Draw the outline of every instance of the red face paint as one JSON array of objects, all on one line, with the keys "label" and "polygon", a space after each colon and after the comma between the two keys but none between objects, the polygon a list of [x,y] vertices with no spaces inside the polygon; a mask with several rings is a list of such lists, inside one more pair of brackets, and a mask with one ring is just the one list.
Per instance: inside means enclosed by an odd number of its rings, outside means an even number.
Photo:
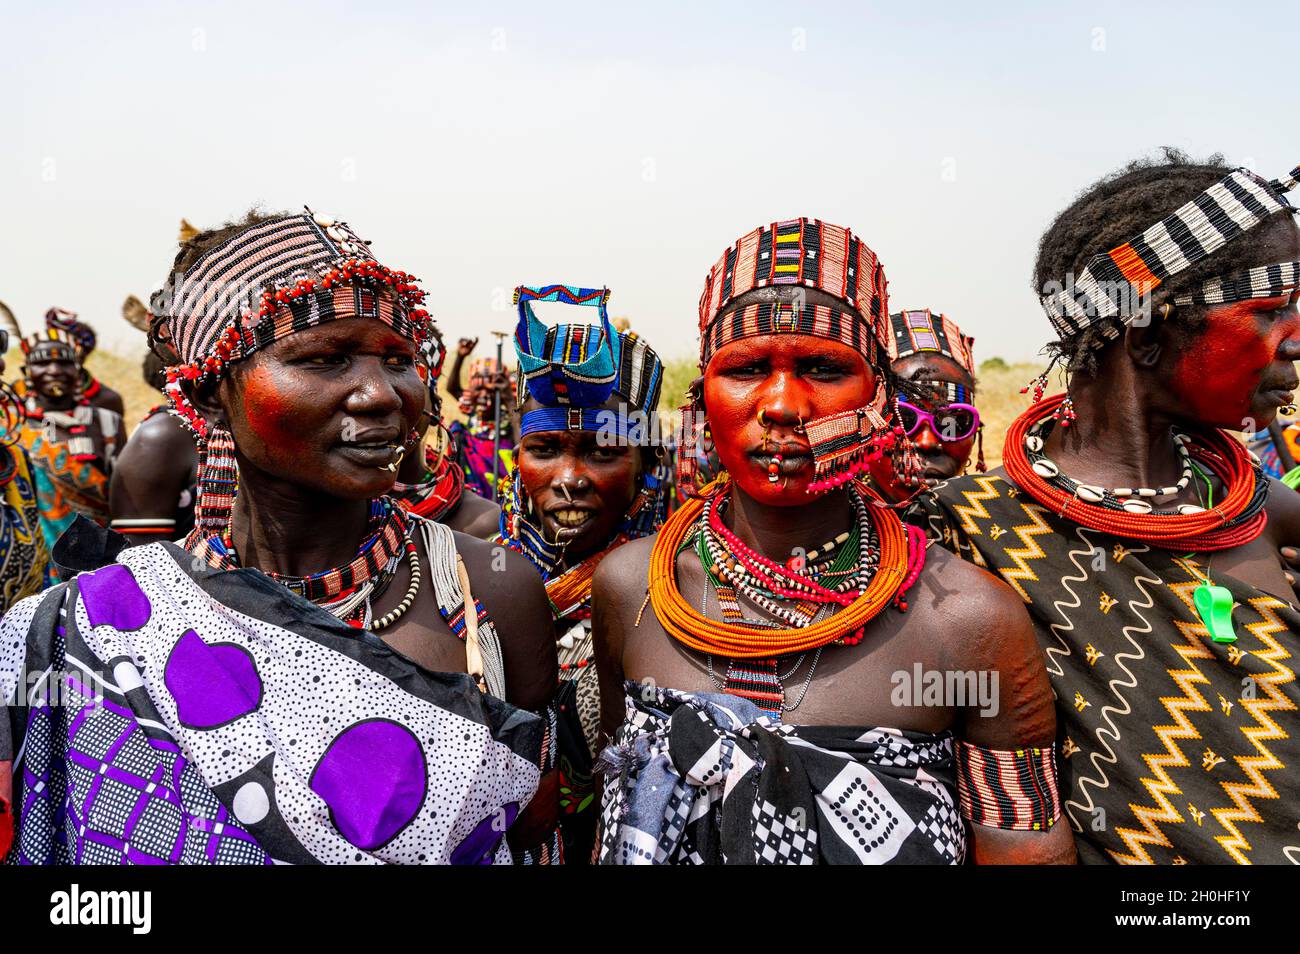
[{"label": "red face paint", "polygon": [[1235,430],[1246,428],[1261,429],[1274,419],[1278,407],[1290,402],[1297,380],[1292,361],[1280,353],[1285,342],[1300,340],[1300,313],[1285,297],[1240,302],[1208,310],[1205,329],[1181,351],[1172,372],[1172,393],[1183,410],[1197,422]]},{"label": "red face paint", "polygon": [[381,449],[360,449],[357,442],[402,444],[419,419],[428,393],[416,369],[414,344],[375,319],[343,319],[296,333],[247,359],[220,392],[240,458],[268,475],[348,499],[372,497],[390,490],[396,474],[383,468],[392,456]]},{"label": "red face paint", "polygon": [[286,454],[301,453],[305,446],[302,427],[294,422],[296,408],[292,396],[280,390],[283,381],[277,381],[273,370],[267,364],[259,364],[244,375],[241,398],[244,419],[266,448],[279,450]]},{"label": "red face paint", "polygon": [[[740,489],[759,502],[782,506],[799,506],[809,502],[807,487],[814,477],[814,466],[801,425],[831,414],[864,406],[875,393],[876,377],[861,354],[847,345],[813,336],[782,334],[736,340],[715,353],[704,375],[704,401],[715,447],[720,461]],[[769,479],[769,468],[778,452],[781,456],[775,483]]]}]

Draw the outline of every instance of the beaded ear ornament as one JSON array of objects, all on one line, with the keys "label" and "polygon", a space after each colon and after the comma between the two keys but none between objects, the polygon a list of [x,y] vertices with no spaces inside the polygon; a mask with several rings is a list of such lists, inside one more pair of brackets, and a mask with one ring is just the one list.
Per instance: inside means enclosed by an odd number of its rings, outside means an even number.
[{"label": "beaded ear ornament", "polygon": [[[880,375],[872,401],[863,407],[826,416],[808,423],[805,427],[815,467],[814,480],[806,488],[810,494],[822,493],[839,487],[858,478],[874,462],[890,453],[899,478],[910,486],[918,486],[922,465],[913,445],[907,437],[899,416],[896,396],[888,397],[884,377]],[[888,422],[881,412],[887,406],[890,412]]]}]

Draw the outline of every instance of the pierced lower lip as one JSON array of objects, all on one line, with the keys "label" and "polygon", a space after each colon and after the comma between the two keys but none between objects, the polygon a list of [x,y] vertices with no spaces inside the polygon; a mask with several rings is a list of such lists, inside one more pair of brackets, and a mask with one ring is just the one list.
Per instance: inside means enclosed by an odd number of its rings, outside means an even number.
[{"label": "pierced lower lip", "polygon": [[[807,453],[789,456],[784,456],[778,467],[778,473],[784,476],[792,476],[812,464],[812,458]],[[765,473],[774,455],[768,454],[757,454],[751,458]]]},{"label": "pierced lower lip", "polygon": [[343,444],[338,446],[338,450],[346,457],[365,466],[381,467],[385,466],[391,462],[396,448],[395,444],[362,445],[358,444]]}]

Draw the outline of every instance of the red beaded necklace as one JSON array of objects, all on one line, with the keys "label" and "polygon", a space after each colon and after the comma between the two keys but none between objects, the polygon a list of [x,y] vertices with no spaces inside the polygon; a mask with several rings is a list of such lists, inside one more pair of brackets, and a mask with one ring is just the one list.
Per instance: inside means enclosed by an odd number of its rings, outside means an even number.
[{"label": "red beaded necklace", "polygon": [[1262,507],[1252,512],[1257,496],[1257,474],[1245,446],[1219,430],[1199,433],[1190,448],[1191,456],[1213,470],[1227,489],[1221,503],[1196,513],[1178,514],[1130,513],[1097,506],[1061,490],[1031,468],[1025,445],[1028,429],[1052,416],[1067,396],[1060,393],[1035,404],[1014,421],[1006,436],[1003,459],[1009,478],[1041,504],[1066,519],[1095,530],[1181,552],[1205,552],[1239,547],[1255,539],[1263,530],[1268,518]]}]

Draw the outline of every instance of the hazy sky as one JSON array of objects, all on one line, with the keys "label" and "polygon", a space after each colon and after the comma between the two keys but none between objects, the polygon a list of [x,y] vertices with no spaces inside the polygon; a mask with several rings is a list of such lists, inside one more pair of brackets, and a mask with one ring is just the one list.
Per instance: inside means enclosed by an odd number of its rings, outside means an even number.
[{"label": "hazy sky", "polygon": [[519,283],[563,282],[611,287],[611,304],[668,357],[695,352],[698,298],[707,269],[728,243],[760,223],[805,214],[851,227],[878,252],[886,268],[892,309],[929,306],[946,312],[977,338],[976,357],[1030,358],[1047,338],[1048,326],[1028,285],[1034,250],[1043,228],[1076,192],[1126,160],[1171,143],[1201,156],[1218,150],[1272,178],[1300,162],[1293,103],[1299,57],[1293,3],[1258,3],[1248,9],[1192,3],[705,3],[278,3],[4,3],[0,36],[0,295],[30,332],[50,304],[77,310],[118,350],[139,351],[143,340],[119,316],[125,294],[147,295],[169,270],[181,216],[202,227],[220,223],[253,205],[296,211],[304,204],[351,222],[386,264],[419,274],[447,337],[513,329],[509,290]]}]

